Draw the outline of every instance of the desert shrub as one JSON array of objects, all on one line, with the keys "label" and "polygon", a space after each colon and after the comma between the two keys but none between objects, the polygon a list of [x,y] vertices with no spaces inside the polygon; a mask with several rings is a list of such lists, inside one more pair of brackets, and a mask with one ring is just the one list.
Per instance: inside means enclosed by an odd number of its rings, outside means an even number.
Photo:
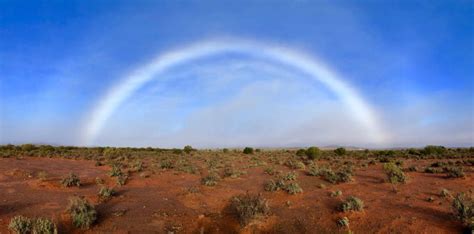
[{"label": "desert shrub", "polygon": [[299,157],[303,157],[306,156],[306,150],[304,149],[299,149],[296,151],[296,155]]},{"label": "desert shrub", "polygon": [[338,190],[336,191],[334,191],[330,193],[330,196],[333,197],[338,197],[342,195],[342,191]]},{"label": "desert shrub", "polygon": [[139,160],[135,161],[135,162],[133,166],[133,170],[136,172],[141,172],[143,169],[143,162]]},{"label": "desert shrub", "polygon": [[113,188],[109,188],[104,186],[102,187],[101,187],[98,193],[99,198],[104,201],[109,199],[114,196],[116,192],[115,191]]},{"label": "desert shrub", "polygon": [[452,196],[452,195],[449,190],[448,190],[444,188],[443,188],[440,193],[440,196],[444,198],[451,198]]},{"label": "desert shrub", "polygon": [[223,149],[223,153],[228,153],[229,151],[229,149],[225,148]]},{"label": "desert shrub", "polygon": [[428,155],[438,154],[438,155],[442,154],[446,152],[446,148],[443,146],[428,145],[427,147],[426,145],[422,151],[423,154]]},{"label": "desert shrub", "polygon": [[32,144],[22,144],[20,147],[22,151],[32,151],[36,149],[36,146]]},{"label": "desert shrub", "polygon": [[296,173],[292,171],[293,172],[288,172],[287,174],[282,177],[282,179],[289,181],[295,180],[297,179],[297,175]]},{"label": "desert shrub", "polygon": [[443,169],[447,174],[448,178],[461,178],[465,176],[464,172],[462,167],[447,167]]},{"label": "desert shrub", "polygon": [[34,220],[33,225],[33,229],[32,233],[35,234],[56,234],[58,233],[56,225],[50,219],[44,218],[38,218]]},{"label": "desert shrub", "polygon": [[163,169],[173,169],[174,167],[173,161],[170,159],[163,159],[160,163],[160,167]]},{"label": "desert shrub", "polygon": [[429,173],[433,174],[442,173],[443,171],[443,169],[442,168],[426,167],[424,170],[425,173]]},{"label": "desert shrub", "polygon": [[10,222],[8,226],[9,229],[18,234],[25,234],[31,232],[32,228],[32,222],[29,218],[19,215],[14,217],[10,220]]},{"label": "desert shrub", "polygon": [[414,148],[411,148],[407,150],[408,154],[413,155],[420,155],[420,151]]},{"label": "desert shrub", "polygon": [[405,183],[406,181],[406,177],[400,167],[393,163],[387,163],[385,164],[384,165],[384,169],[390,183],[394,184],[401,183]]},{"label": "desert shrub", "polygon": [[75,227],[85,229],[89,229],[96,220],[97,218],[97,213],[94,206],[90,204],[87,200],[81,197],[71,197],[70,200],[69,204],[68,209],[67,209],[71,216],[73,224]]},{"label": "desert shrub", "polygon": [[193,149],[193,147],[189,145],[186,145],[183,150],[186,154],[188,154],[192,152],[193,151],[195,151],[195,149]]},{"label": "desert shrub", "polygon": [[97,178],[96,176],[95,181],[97,185],[101,185],[105,183],[105,182],[102,178],[98,177]]},{"label": "desert shrub", "polygon": [[309,167],[307,171],[307,175],[314,176],[319,176],[320,174],[320,170],[321,172],[320,168],[319,168],[315,165],[313,165]]},{"label": "desert shrub", "polygon": [[341,156],[346,154],[346,149],[341,147],[338,148],[333,151],[337,154],[335,155],[337,155]]},{"label": "desert shrub", "polygon": [[364,207],[364,204],[362,200],[356,197],[352,196],[350,196],[340,205],[339,209],[344,212],[351,211],[362,211]]},{"label": "desert shrub", "polygon": [[20,215],[13,218],[12,218],[9,225],[9,229],[18,234],[30,233],[37,234],[57,234],[57,228],[56,226],[51,220],[44,218],[31,219]]},{"label": "desert shrub", "polygon": [[78,186],[79,188],[80,184],[81,186],[79,177],[75,174],[71,172],[71,173],[67,174],[69,175],[65,177],[61,180],[61,184],[66,187],[77,186]]},{"label": "desert shrub", "polygon": [[[266,182],[264,186],[264,190],[267,191],[274,192],[280,190],[280,189],[284,188],[285,184],[284,181],[280,181],[280,183],[273,181],[275,180],[269,180],[271,181]],[[281,186],[282,185],[284,186]]]},{"label": "desert shrub", "polygon": [[245,172],[238,170],[231,166],[226,166],[224,169],[224,177],[237,178],[244,174],[245,174]]},{"label": "desert shrub", "polygon": [[285,165],[292,169],[303,169],[305,168],[305,164],[302,162],[298,160],[292,159],[288,159],[290,160],[287,160],[285,164],[287,164]]},{"label": "desert shrub", "polygon": [[180,160],[176,163],[175,167],[177,171],[180,171],[191,174],[195,174],[197,171],[197,166],[193,164],[186,160]]},{"label": "desert shrub", "polygon": [[260,147],[259,149],[258,147],[255,151],[256,153],[260,153],[261,151]]},{"label": "desert shrub", "polygon": [[285,189],[289,194],[293,195],[298,193],[302,193],[303,192],[302,188],[297,184],[299,183],[293,182],[289,184],[285,187]]},{"label": "desert shrub", "polygon": [[243,151],[244,154],[253,154],[254,153],[254,149],[250,147],[245,147]]},{"label": "desert shrub", "polygon": [[321,153],[319,148],[314,146],[312,147],[308,147],[310,148],[306,149],[305,153],[308,158],[312,160],[319,158],[319,157]]},{"label": "desert shrub", "polygon": [[391,159],[385,156],[381,156],[383,157],[378,157],[379,162],[384,163],[388,163],[392,160]]},{"label": "desert shrub", "polygon": [[346,217],[344,217],[337,220],[338,227],[339,226],[344,227],[348,227],[349,225],[349,219]]},{"label": "desert shrub", "polygon": [[231,203],[231,208],[236,214],[238,218],[241,225],[245,226],[253,220],[258,217],[267,215],[269,212],[269,208],[267,200],[263,198],[260,194],[258,195],[254,195],[247,193],[245,194],[236,196],[232,198]]},{"label": "desert shrub", "polygon": [[121,165],[119,164],[113,164],[112,167],[111,171],[109,173],[110,176],[113,177],[118,177],[122,175],[123,175],[123,173],[121,169]]},{"label": "desert shrub", "polygon": [[347,168],[342,168],[342,169],[336,172],[333,171],[329,168],[325,168],[321,170],[320,171],[320,175],[322,175],[324,179],[331,183],[335,184],[338,183],[348,182],[352,180],[352,169],[349,167],[345,167]]},{"label": "desert shrub", "polygon": [[273,175],[277,174],[277,170],[273,167],[268,167],[264,169],[264,172],[269,175]]},{"label": "desert shrub", "polygon": [[453,207],[455,216],[464,224],[470,228],[472,231],[474,228],[474,197],[472,193],[468,195],[464,193],[460,193],[455,197],[453,201],[452,206]]},{"label": "desert shrub", "polygon": [[122,186],[126,184],[128,180],[129,177],[128,174],[124,173],[116,177],[116,184],[120,186]]},{"label": "desert shrub", "polygon": [[217,185],[217,183],[220,179],[220,177],[215,173],[209,173],[209,174],[201,179],[201,184],[208,186],[213,186]]}]

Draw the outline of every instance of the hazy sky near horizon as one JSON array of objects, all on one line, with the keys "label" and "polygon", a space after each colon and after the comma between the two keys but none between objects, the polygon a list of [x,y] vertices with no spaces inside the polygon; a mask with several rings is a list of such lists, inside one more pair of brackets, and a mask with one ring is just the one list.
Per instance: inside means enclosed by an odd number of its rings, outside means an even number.
[{"label": "hazy sky near horizon", "polygon": [[298,69],[268,60],[237,53],[227,53],[195,59],[164,71],[124,100],[107,120],[94,141],[93,145],[179,147],[190,144],[196,147],[270,146],[347,145],[368,147],[415,146],[438,144],[449,146],[473,146],[474,140],[474,1],[449,1],[331,1],[143,1],[16,1],[0,0],[0,144],[38,143],[79,145],[92,111],[108,92],[134,70],[143,66],[159,55],[198,41],[224,38],[254,41],[263,44],[279,45],[313,56],[326,64],[373,109],[379,126],[388,137],[383,144],[374,144],[367,136],[367,129],[354,118],[354,114],[332,90]]}]

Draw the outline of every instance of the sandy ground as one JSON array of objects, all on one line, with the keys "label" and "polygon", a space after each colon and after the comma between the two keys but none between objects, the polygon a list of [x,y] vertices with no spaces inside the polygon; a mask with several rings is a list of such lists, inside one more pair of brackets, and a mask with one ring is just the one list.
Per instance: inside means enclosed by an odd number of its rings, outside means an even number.
[{"label": "sandy ground", "polygon": [[[320,178],[305,175],[303,170],[298,171],[298,183],[304,190],[303,194],[290,195],[283,191],[273,192],[264,191],[264,183],[273,177],[264,173],[263,167],[259,167],[246,169],[247,173],[239,178],[225,178],[212,188],[200,184],[201,176],[171,170],[153,173],[148,178],[144,178],[133,172],[126,186],[114,188],[119,194],[107,202],[101,204],[97,197],[99,187],[95,182],[96,177],[103,178],[111,187],[115,183],[107,174],[111,167],[106,166],[95,166],[94,161],[47,158],[25,158],[21,159],[9,158],[0,158],[0,233],[9,233],[8,226],[11,217],[19,214],[31,217],[46,217],[54,219],[62,233],[166,233],[170,232],[181,233],[347,233],[347,229],[336,226],[337,219],[346,216],[350,221],[350,229],[355,233],[462,233],[462,225],[452,216],[451,201],[439,196],[441,188],[446,188],[454,194],[474,188],[473,173],[472,167],[467,169],[465,178],[449,179],[443,174],[430,174],[419,172],[406,172],[410,180],[405,184],[396,186],[396,192],[391,184],[384,182],[385,177],[381,163],[356,170],[353,182],[335,185],[330,184]],[[243,229],[229,207],[230,197],[247,192],[260,193],[269,201],[271,214],[267,217],[256,220]],[[95,204],[99,215],[98,223],[86,231],[74,228],[66,211],[69,196],[82,195]],[[366,206],[363,212],[349,212],[343,213],[337,210],[338,205],[348,196],[356,196],[362,199]],[[81,178],[83,187],[65,188],[60,185],[60,178],[72,171]],[[435,160],[426,160],[412,161],[406,160],[405,165],[426,166]],[[330,197],[330,191],[341,190],[343,194],[339,197]],[[47,172],[47,179],[42,181],[37,176],[40,171]],[[431,196],[435,201],[426,201]],[[327,186],[321,188],[321,183]],[[282,170],[289,170],[282,166]]]}]

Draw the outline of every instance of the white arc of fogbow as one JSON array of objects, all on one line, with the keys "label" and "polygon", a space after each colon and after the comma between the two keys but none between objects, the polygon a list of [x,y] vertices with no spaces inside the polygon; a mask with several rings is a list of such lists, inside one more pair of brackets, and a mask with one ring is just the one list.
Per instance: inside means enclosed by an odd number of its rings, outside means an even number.
[{"label": "white arc of fogbow", "polygon": [[290,48],[269,43],[265,43],[243,40],[205,40],[160,54],[150,62],[141,66],[127,75],[109,90],[96,104],[88,114],[86,124],[83,129],[81,145],[92,145],[105,124],[119,106],[137,90],[153,79],[159,79],[158,75],[175,66],[203,57],[228,53],[239,53],[284,64],[301,71],[323,84],[337,96],[347,107],[352,112],[352,117],[366,128],[366,133],[370,143],[380,145],[385,142],[386,137],[377,119],[374,109],[348,84],[334,70],[329,68],[325,63],[314,57]]}]

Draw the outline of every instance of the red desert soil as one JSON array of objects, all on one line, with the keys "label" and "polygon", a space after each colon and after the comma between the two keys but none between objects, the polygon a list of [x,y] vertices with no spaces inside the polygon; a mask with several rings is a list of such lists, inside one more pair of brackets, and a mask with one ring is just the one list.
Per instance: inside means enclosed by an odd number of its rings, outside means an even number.
[{"label": "red desert soil", "polygon": [[[406,172],[410,180],[405,184],[396,186],[398,191],[394,192],[392,184],[384,182],[385,177],[381,163],[356,170],[353,182],[335,185],[330,184],[317,177],[306,176],[302,170],[298,172],[298,182],[305,192],[292,196],[284,192],[264,192],[264,183],[273,177],[264,173],[262,168],[248,168],[246,174],[237,179],[226,178],[213,187],[207,187],[200,184],[200,176],[178,172],[171,170],[152,174],[147,178],[141,178],[138,173],[133,173],[125,186],[115,188],[119,195],[104,203],[99,203],[97,196],[98,186],[95,182],[96,177],[103,178],[111,187],[115,183],[107,174],[111,167],[105,166],[96,167],[94,161],[47,158],[25,158],[21,159],[9,158],[0,158],[0,233],[8,233],[8,223],[12,217],[19,214],[30,217],[51,217],[58,225],[60,232],[69,233],[166,233],[170,231],[180,233],[344,233],[348,231],[337,226],[336,219],[346,216],[350,219],[350,229],[355,233],[462,233],[462,225],[452,216],[451,202],[439,196],[441,188],[446,188],[454,194],[472,189],[474,185],[472,178],[473,172],[470,167],[466,172],[466,177],[462,179],[447,179],[444,174],[430,174],[419,172]],[[230,197],[247,192],[260,193],[269,201],[271,215],[253,222],[245,228],[241,228],[236,218],[228,208]],[[73,228],[70,219],[65,211],[69,197],[75,195],[83,195],[95,204],[99,214],[98,222],[88,231]],[[356,196],[362,199],[366,206],[363,212],[352,212],[344,213],[337,211],[337,207],[347,196]],[[60,178],[72,171],[82,179],[83,187],[64,188],[59,185]],[[405,160],[406,165],[425,166],[436,160],[423,160],[415,161]],[[41,181],[37,176],[40,171],[47,172],[47,180]],[[329,193],[340,189],[343,194],[339,197],[330,197]],[[434,197],[434,202],[427,201],[428,197]],[[320,188],[320,184],[325,184],[325,188]]]}]

